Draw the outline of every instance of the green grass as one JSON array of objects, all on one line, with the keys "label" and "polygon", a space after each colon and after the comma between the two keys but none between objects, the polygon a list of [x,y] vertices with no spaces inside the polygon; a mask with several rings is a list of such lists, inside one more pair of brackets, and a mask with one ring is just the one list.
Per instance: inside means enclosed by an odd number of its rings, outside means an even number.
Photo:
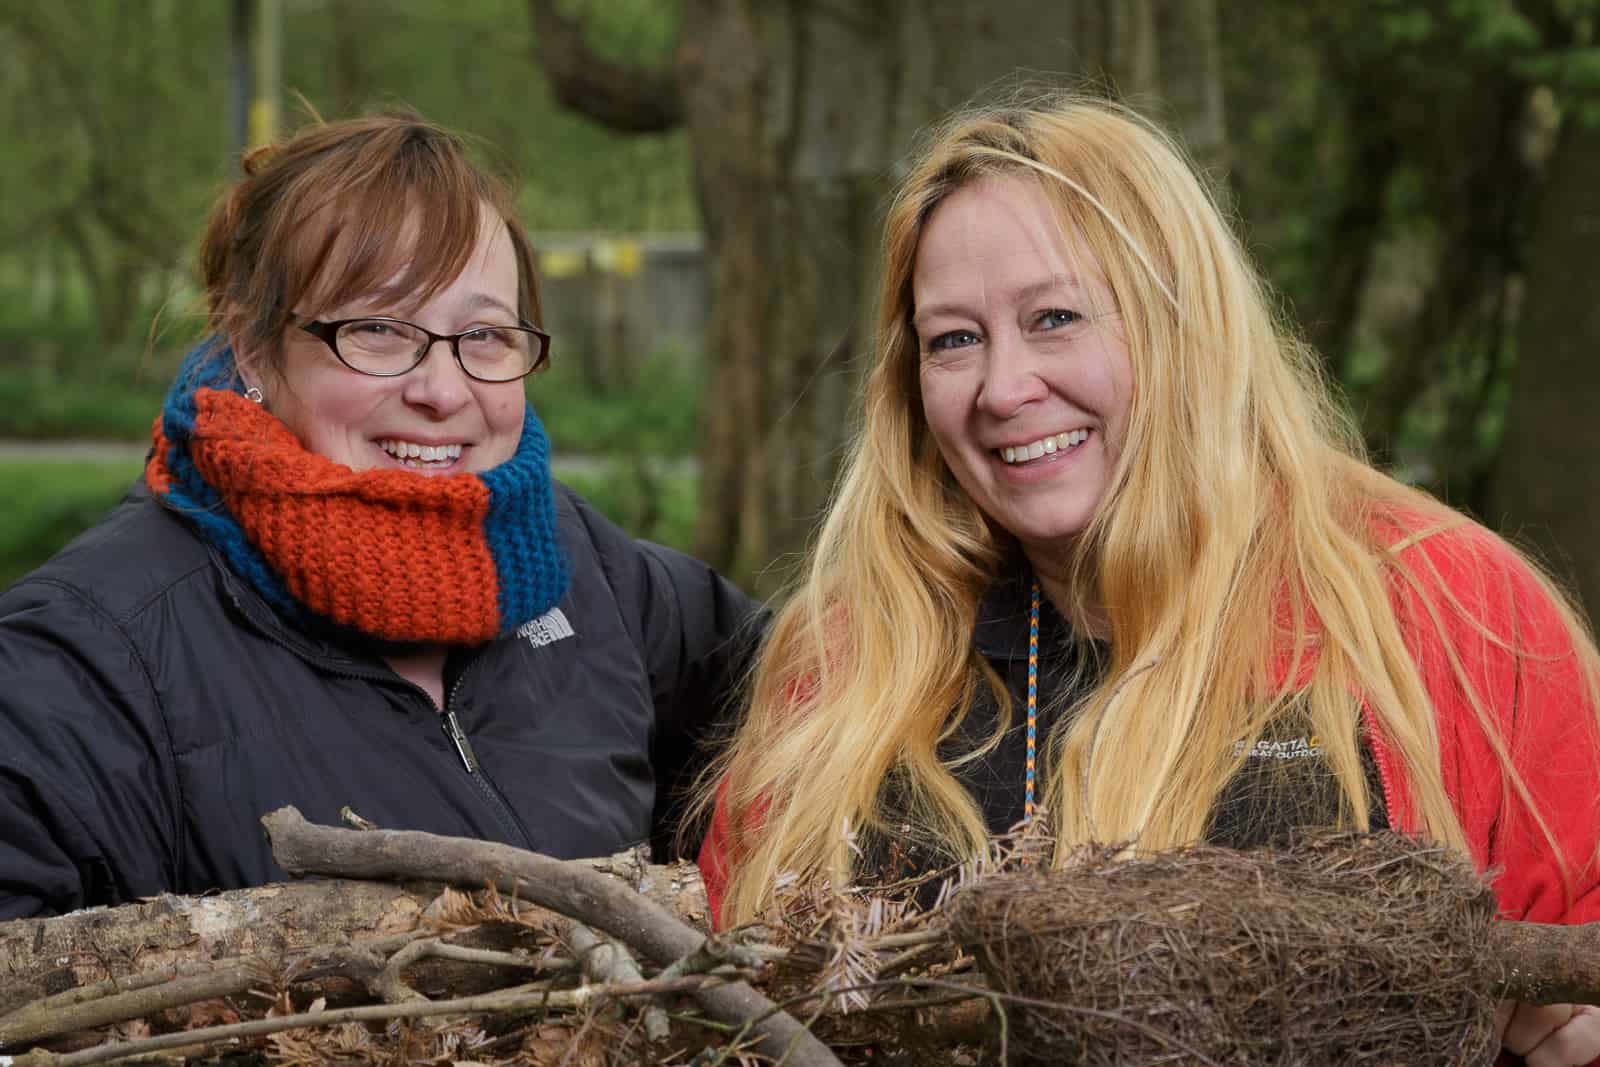
[{"label": "green grass", "polygon": [[137,460],[106,462],[82,461],[39,461],[31,460],[0,460],[0,495],[7,501],[6,518],[0,522],[0,589],[37,567],[114,506],[139,474],[142,464]]}]

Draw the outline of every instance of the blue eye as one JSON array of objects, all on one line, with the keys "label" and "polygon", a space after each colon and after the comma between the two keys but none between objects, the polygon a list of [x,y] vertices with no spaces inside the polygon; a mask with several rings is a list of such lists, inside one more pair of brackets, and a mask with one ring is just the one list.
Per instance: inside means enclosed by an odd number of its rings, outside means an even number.
[{"label": "blue eye", "polygon": [[936,336],[927,343],[927,351],[932,352],[943,352],[979,343],[979,339],[976,334],[968,330],[955,330]]},{"label": "blue eye", "polygon": [[1038,327],[1044,329],[1055,329],[1076,324],[1084,321],[1084,316],[1077,312],[1068,309],[1052,308],[1039,313],[1035,321]]}]

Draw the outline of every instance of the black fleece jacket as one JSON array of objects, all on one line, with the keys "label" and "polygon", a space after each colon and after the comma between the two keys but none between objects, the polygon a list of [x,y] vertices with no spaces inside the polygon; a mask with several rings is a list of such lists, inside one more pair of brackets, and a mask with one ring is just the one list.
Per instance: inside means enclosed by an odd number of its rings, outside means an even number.
[{"label": "black fleece jacket", "polygon": [[290,626],[141,485],[110,515],[37,571],[0,594],[0,919],[126,901],[164,891],[192,893],[282,881],[258,818],[289,803],[315,822],[336,823],[345,805],[383,828],[421,830],[511,843],[563,858],[607,854],[648,839],[665,855],[684,788],[701,764],[704,740],[719,729],[764,617],[754,602],[697,560],[627,536],[562,485],[556,490],[560,529],[571,564],[572,586],[557,608],[510,637],[452,653],[446,666],[444,710],[368,651]]}]

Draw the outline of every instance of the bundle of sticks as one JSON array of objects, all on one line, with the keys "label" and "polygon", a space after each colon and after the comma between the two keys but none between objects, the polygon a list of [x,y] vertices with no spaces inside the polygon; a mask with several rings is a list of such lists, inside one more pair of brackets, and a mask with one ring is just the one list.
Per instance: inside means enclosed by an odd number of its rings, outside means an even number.
[{"label": "bundle of sticks", "polygon": [[1413,839],[1389,834],[1312,838],[1287,848],[1245,852],[1202,847],[1128,857],[1109,849],[1085,849],[1061,870],[1021,869],[1040,849],[1018,848],[962,870],[932,908],[917,885],[846,891],[796,882],[762,923],[710,937],[703,891],[691,865],[652,866],[633,856],[560,862],[509,847],[413,832],[314,826],[289,807],[263,817],[279,864],[292,875],[320,880],[201,898],[175,898],[0,926],[0,1066],[85,1067],[134,1055],[197,1063],[249,1052],[258,1062],[391,1061],[564,1064],[877,1063],[1481,1063],[1487,1061],[1498,1000],[1600,1003],[1600,929],[1500,922],[1485,882],[1461,858]]}]

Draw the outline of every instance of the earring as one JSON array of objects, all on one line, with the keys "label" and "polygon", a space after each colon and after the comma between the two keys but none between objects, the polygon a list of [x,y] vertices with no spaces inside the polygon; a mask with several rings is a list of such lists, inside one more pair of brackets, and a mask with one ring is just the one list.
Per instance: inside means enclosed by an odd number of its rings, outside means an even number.
[{"label": "earring", "polygon": [[257,404],[262,404],[264,400],[264,396],[262,392],[258,387],[250,386],[245,392],[246,398]]}]

